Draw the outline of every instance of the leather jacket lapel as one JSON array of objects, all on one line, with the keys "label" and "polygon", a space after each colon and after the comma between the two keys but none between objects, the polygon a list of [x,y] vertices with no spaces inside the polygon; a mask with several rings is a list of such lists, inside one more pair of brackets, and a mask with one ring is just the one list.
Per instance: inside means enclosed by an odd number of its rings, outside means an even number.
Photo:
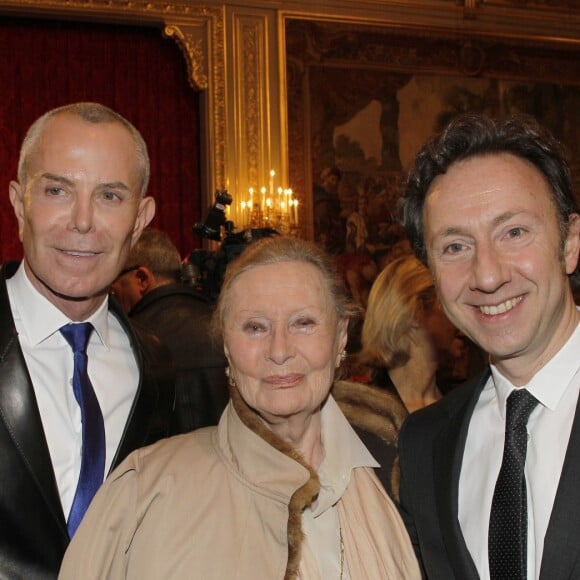
[{"label": "leather jacket lapel", "polygon": [[62,530],[66,534],[65,522],[51,459],[40,416],[34,391],[17,335],[9,303],[5,281],[6,268],[2,267],[0,275],[0,311],[2,315],[0,327],[0,419],[4,424],[14,447],[14,451],[20,455],[29,477],[32,478],[46,502],[46,507],[51,511]]}]

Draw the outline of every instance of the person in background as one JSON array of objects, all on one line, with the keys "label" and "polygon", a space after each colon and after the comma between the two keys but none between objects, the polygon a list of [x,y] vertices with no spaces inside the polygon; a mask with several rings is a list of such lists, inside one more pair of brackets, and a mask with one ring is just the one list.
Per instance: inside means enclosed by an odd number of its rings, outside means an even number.
[{"label": "person in background", "polygon": [[396,508],[372,471],[377,463],[353,431],[330,391],[346,345],[349,317],[355,312],[340,278],[323,251],[311,242],[280,236],[255,241],[228,267],[214,318],[223,337],[232,397],[218,425],[169,439],[132,454],[102,486],[69,549],[60,574],[61,580],[189,578],[255,580],[398,578],[420,579],[420,572],[409,540]]},{"label": "person in background", "polygon": [[368,244],[368,230],[365,222],[368,199],[364,191],[359,193],[357,200],[357,210],[349,215],[346,221],[346,251],[336,258],[338,265],[343,274],[349,290],[355,302],[366,309],[370,288],[377,274],[377,266],[370,253],[370,248]]},{"label": "person in background", "polygon": [[406,256],[393,261],[382,271],[373,284],[361,335],[362,348],[357,356],[358,362],[371,368],[371,380],[373,384],[394,394],[401,400],[408,412],[413,412],[441,399],[444,389],[438,382],[438,374],[442,369],[442,364],[450,365],[450,358],[463,353],[456,353],[457,348],[458,332],[445,315],[437,298],[430,271],[413,256]]},{"label": "person in background", "polygon": [[0,578],[55,579],[66,548],[93,495],[109,471],[135,449],[167,435],[173,399],[173,377],[166,362],[167,354],[153,335],[133,329],[118,306],[108,299],[109,287],[121,269],[132,245],[155,214],[154,199],[145,196],[149,175],[147,147],[138,131],[125,119],[102,104],[76,103],[47,112],[30,127],[21,147],[17,181],[10,182],[9,193],[24,250],[23,262],[4,264],[0,270],[0,498]]},{"label": "person in background", "polygon": [[315,185],[313,191],[313,207],[315,240],[323,249],[332,254],[337,255],[343,252],[345,247],[345,223],[339,195],[339,188],[343,173],[336,167],[327,167],[320,173],[320,184]]},{"label": "person in background", "polygon": [[463,332],[489,354],[489,363],[479,376],[450,392],[439,402],[409,416],[400,433],[401,503],[406,522],[428,578],[436,580],[514,579],[557,580],[580,578],[580,414],[578,410],[580,386],[580,313],[574,302],[569,278],[577,268],[580,245],[580,216],[562,146],[530,117],[516,117],[497,122],[481,114],[458,117],[419,151],[407,181],[402,218],[416,255],[430,267],[445,314]]},{"label": "person in background", "polygon": [[197,428],[216,424],[228,401],[229,395],[225,371],[227,364],[223,351],[223,346],[214,344],[210,337],[210,327],[212,308],[205,296],[183,282],[181,258],[178,251],[165,232],[149,227],[145,229],[129,254],[125,267],[112,286],[112,291],[131,320],[154,332],[168,348],[171,353],[176,373],[176,401],[171,430],[173,434],[184,433]]},{"label": "person in background", "polygon": [[399,472],[397,441],[398,433],[408,413],[441,399],[442,393],[437,375],[442,367],[442,360],[448,362],[452,351],[456,350],[457,332],[443,314],[436,298],[431,277],[427,269],[414,258],[410,256],[392,261],[379,275],[372,286],[361,332],[361,349],[351,357],[351,375],[348,381],[339,383],[344,384],[351,397],[360,390],[374,391],[373,404],[376,409],[388,409],[390,421],[383,421],[383,425],[392,428],[391,436],[378,438],[357,426],[357,432],[374,456],[380,459],[381,466],[376,473],[389,494],[395,501],[399,500]]}]

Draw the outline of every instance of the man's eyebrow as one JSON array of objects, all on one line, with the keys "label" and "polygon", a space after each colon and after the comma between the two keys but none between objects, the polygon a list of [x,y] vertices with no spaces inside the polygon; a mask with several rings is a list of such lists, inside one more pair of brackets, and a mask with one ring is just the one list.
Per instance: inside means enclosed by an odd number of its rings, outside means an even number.
[{"label": "man's eyebrow", "polygon": [[45,173],[41,175],[41,179],[44,179],[59,183],[70,186],[74,185],[73,184],[73,182],[67,178],[66,177],[55,174],[49,173]]},{"label": "man's eyebrow", "polygon": [[[450,226],[444,229],[443,229],[435,234],[439,237],[445,237],[457,235],[461,235],[465,236],[472,237],[470,233],[467,229],[460,226]],[[512,211],[508,211],[495,217],[492,221],[492,226],[496,227],[508,221],[515,216],[523,212]]]},{"label": "man's eyebrow", "polygon": [[472,235],[464,228],[457,226],[451,226],[443,229],[436,233],[436,237],[446,237],[458,235],[472,237]]},{"label": "man's eyebrow", "polygon": [[499,215],[493,220],[493,225],[496,226],[500,225],[504,223],[516,215],[521,212],[510,211]]},{"label": "man's eyebrow", "polygon": [[[54,182],[69,186],[74,186],[74,182],[66,177],[48,172],[41,175],[41,179],[45,179]],[[100,189],[109,189],[127,191],[131,191],[129,187],[124,183],[120,181],[115,182],[99,183],[97,187]]]},{"label": "man's eyebrow", "polygon": [[125,183],[121,182],[112,182],[108,183],[101,183],[97,186],[101,189],[110,189],[119,190],[130,191],[130,189]]}]

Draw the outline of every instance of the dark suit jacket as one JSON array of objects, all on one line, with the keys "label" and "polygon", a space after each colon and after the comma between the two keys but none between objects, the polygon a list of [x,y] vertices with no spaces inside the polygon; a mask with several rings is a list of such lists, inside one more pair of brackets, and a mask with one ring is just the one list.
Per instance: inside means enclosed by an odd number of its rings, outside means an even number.
[{"label": "dark suit jacket", "polygon": [[[33,388],[16,332],[7,294],[6,279],[14,273],[19,264],[8,264],[0,269],[0,578],[35,580],[56,578],[64,552],[69,542],[64,514]],[[156,338],[142,331],[132,329],[116,303],[111,300],[110,307],[126,330],[141,373],[138,389],[122,439],[112,466],[116,466],[134,449],[152,443],[166,435],[173,401],[173,377],[171,368],[167,366],[167,354]]]},{"label": "dark suit jacket", "polygon": [[[427,578],[435,580],[474,580],[480,578],[465,543],[458,519],[458,492],[459,478],[469,422],[478,399],[491,371],[487,368],[481,376],[452,391],[439,402],[409,416],[399,434],[399,447],[401,471],[401,504],[402,514]],[[569,442],[556,496],[545,539],[540,575],[540,580],[561,580],[580,579],[580,419],[577,406]]]},{"label": "dark suit jacket", "polygon": [[173,283],[160,286],[147,293],[129,312],[129,318],[155,333],[171,353],[176,373],[176,401],[171,430],[172,434],[183,433],[205,426],[216,425],[229,399],[229,391],[225,370],[227,363],[222,345],[214,345],[210,337],[210,323],[213,309],[207,298],[192,288],[180,283]]}]

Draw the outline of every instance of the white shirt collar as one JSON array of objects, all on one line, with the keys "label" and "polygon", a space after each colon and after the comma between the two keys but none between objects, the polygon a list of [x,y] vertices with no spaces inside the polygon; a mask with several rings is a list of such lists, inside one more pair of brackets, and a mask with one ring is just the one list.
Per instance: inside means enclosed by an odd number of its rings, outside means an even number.
[{"label": "white shirt collar", "polygon": [[315,517],[331,507],[341,498],[349,483],[352,470],[358,467],[380,467],[378,463],[364,445],[340,410],[333,397],[329,396],[321,412],[322,441],[324,450],[324,457],[318,471],[321,487],[320,493],[312,511]]},{"label": "white shirt collar", "polygon": [[[66,315],[36,290],[28,277],[22,261],[16,273],[7,281],[11,299],[12,308],[21,321],[21,330],[26,333],[29,344],[37,345],[51,336],[63,326],[72,322]],[[108,320],[108,300],[104,299],[98,309],[84,322],[91,322],[99,339],[106,348],[110,348]]]},{"label": "white shirt collar", "polygon": [[[568,340],[550,361],[539,370],[525,387],[545,407],[555,410],[577,371],[580,365],[580,323]],[[491,365],[492,381],[497,393],[497,400],[502,418],[505,418],[507,398],[516,387],[505,377],[501,373],[495,365]]]}]

